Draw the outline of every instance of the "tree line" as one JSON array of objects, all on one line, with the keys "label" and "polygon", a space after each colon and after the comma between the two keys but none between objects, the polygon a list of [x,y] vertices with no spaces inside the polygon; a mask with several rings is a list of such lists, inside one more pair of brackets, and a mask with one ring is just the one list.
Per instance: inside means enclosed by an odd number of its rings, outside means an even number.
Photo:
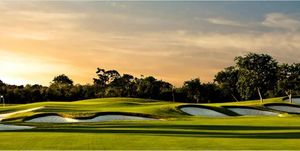
[{"label": "tree line", "polygon": [[249,53],[248,55],[235,57],[235,65],[226,68],[216,74],[213,82],[203,83],[197,78],[185,81],[182,87],[176,87],[165,81],[159,80],[152,76],[147,76],[135,77],[129,74],[121,74],[115,70],[106,70],[101,68],[97,68],[96,73],[97,77],[93,79],[93,84],[74,84],[73,80],[64,74],[58,75],[51,81],[50,86],[34,85],[21,85],[21,86],[5,84],[0,79],[0,95],[3,95],[6,101],[10,103],[29,103],[43,101],[71,101],[94,98],[113,97],[130,97],[165,100],[169,101],[203,103],[217,102],[238,101],[260,98],[263,102],[263,98],[281,96],[287,95],[290,99],[294,95],[300,95],[300,63],[286,64],[287,63],[280,64],[273,58],[270,55],[264,54]]}]

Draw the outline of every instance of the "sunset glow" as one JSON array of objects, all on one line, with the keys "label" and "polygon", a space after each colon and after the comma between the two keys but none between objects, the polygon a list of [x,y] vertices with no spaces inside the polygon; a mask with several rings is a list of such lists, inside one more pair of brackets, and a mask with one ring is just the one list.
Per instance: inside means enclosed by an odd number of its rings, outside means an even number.
[{"label": "sunset glow", "polygon": [[50,1],[46,2],[36,1],[30,3],[13,1],[0,2],[0,80],[13,84],[33,84],[38,83],[48,85],[55,75],[66,74],[77,83],[91,83],[97,67],[108,69],[115,69],[123,73],[128,73],[135,76],[146,75],[151,75],[170,82],[178,86],[182,85],[183,81],[198,77],[205,82],[213,80],[215,74],[225,67],[232,65],[235,56],[243,55],[249,52],[268,53],[281,62],[293,63],[299,61],[300,55],[300,2],[170,2],[111,2],[91,1],[87,2],[79,1]]}]

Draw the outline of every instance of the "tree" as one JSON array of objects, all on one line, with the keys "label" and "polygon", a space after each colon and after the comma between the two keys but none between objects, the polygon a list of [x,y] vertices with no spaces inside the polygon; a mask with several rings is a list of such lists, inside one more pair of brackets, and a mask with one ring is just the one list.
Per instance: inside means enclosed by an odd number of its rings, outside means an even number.
[{"label": "tree", "polygon": [[71,100],[72,95],[70,90],[73,86],[73,80],[72,80],[67,76],[63,74],[58,76],[57,76],[52,80],[51,84],[48,88],[46,92],[49,99],[53,100]]},{"label": "tree", "polygon": [[219,87],[214,83],[205,83],[200,87],[202,87],[202,91],[201,100],[204,100],[208,102],[208,103],[215,102],[223,102],[223,99],[221,91]]},{"label": "tree", "polygon": [[269,89],[273,89],[276,84],[277,78],[276,74],[278,66],[276,61],[270,56],[266,54],[260,54],[250,53],[245,56],[240,56],[235,58],[235,59],[239,73],[238,75],[239,79],[237,83],[239,93],[244,99],[248,99],[255,98],[255,91],[257,91],[260,98],[263,103],[263,97],[265,94]]},{"label": "tree", "polygon": [[137,97],[147,98],[156,99],[162,99],[171,100],[172,98],[172,87],[173,87],[170,83],[160,80],[158,80],[151,76],[144,78],[143,77],[139,79],[140,78],[135,78],[136,89]]},{"label": "tree", "polygon": [[24,98],[26,98],[27,103],[37,102],[45,100],[44,99],[44,97],[42,93],[43,87],[44,86],[40,85],[34,84],[36,85],[26,85],[23,90],[25,92],[24,95],[25,95]]},{"label": "tree", "polygon": [[[109,85],[110,89],[114,89],[115,90],[113,91],[118,91],[119,92],[113,92],[115,93],[120,95],[118,96],[128,97],[133,96],[135,90],[134,83],[134,77],[131,75],[127,74],[123,74],[123,76],[118,78],[115,78]],[[114,90],[109,90],[112,91]]]},{"label": "tree", "polygon": [[278,88],[280,91],[284,91],[284,92],[289,98],[289,100],[292,104],[292,95],[300,91],[300,63],[296,64],[297,63],[291,64],[293,65],[284,64],[279,67],[278,74]]},{"label": "tree", "polygon": [[96,84],[102,87],[104,87],[111,82],[118,78],[120,78],[120,74],[115,70],[110,70],[106,71],[105,69],[97,68],[96,75],[97,73],[98,79],[94,78],[94,84]]},{"label": "tree", "polygon": [[202,88],[201,83],[199,78],[195,78],[197,79],[193,79],[189,81],[185,81],[183,86],[183,90],[186,92],[187,96],[187,98],[193,101],[196,101],[196,103],[199,103],[200,99],[201,89]]},{"label": "tree", "polygon": [[73,81],[67,76],[63,74],[60,74],[62,75],[57,76],[52,80],[53,84],[66,85],[72,86],[73,85]]},{"label": "tree", "polygon": [[239,78],[238,76],[239,70],[232,66],[230,66],[219,72],[217,74],[215,77],[214,81],[217,82],[217,83],[222,90],[223,93],[225,97],[229,98],[233,98],[236,101],[238,101],[239,95],[237,88],[237,83]]},{"label": "tree", "polygon": [[72,80],[64,74],[56,76],[51,82],[50,86],[46,87],[41,85],[29,85],[21,86],[5,84],[0,79],[0,95],[3,95],[9,103],[27,103],[48,100],[58,100],[62,101],[86,99],[98,97],[134,97],[156,99],[169,100],[187,102],[223,102],[223,100],[232,99],[238,100],[247,99],[254,99],[258,97],[263,101],[263,97],[276,95],[277,96],[288,95],[290,102],[292,102],[292,95],[300,95],[300,63],[278,65],[276,61],[271,56],[264,54],[250,53],[244,56],[240,56],[235,58],[236,65],[226,68],[215,75],[214,83],[201,83],[199,78],[189,80],[184,82],[183,87],[177,88],[167,82],[162,80],[158,80],[152,76],[142,76],[138,78],[128,74],[120,75],[118,71],[114,70],[108,70],[97,68],[97,78],[94,78],[94,84],[90,85],[89,84],[83,85],[78,84],[74,85]]},{"label": "tree", "polygon": [[4,83],[0,80],[0,95],[4,95],[6,88],[6,84]]},{"label": "tree", "polygon": [[170,84],[170,83],[160,80],[158,80],[154,82],[152,88],[152,93],[150,94],[154,95],[151,97],[157,99],[169,100],[173,100],[172,93],[173,89],[173,85]]},{"label": "tree", "polygon": [[62,95],[61,89],[58,84],[52,84],[47,88],[46,92],[46,96],[47,100],[53,100],[51,101],[55,100],[54,101],[60,100],[64,100],[66,99],[63,94]]},{"label": "tree", "polygon": [[106,94],[103,93],[105,93],[105,89],[109,83],[110,84],[113,81],[118,78],[120,78],[120,74],[115,70],[110,70],[106,71],[105,69],[97,68],[96,75],[97,73],[98,78],[94,78],[93,81],[94,79],[94,85],[96,89],[97,95],[101,97],[102,97]]},{"label": "tree", "polygon": [[157,80],[154,77],[150,76],[149,77],[143,78],[143,77],[139,79],[137,78],[135,79],[137,87],[136,92],[137,90],[137,95],[138,97],[147,98],[152,98],[153,96],[153,92],[154,94],[153,90],[154,82]]}]

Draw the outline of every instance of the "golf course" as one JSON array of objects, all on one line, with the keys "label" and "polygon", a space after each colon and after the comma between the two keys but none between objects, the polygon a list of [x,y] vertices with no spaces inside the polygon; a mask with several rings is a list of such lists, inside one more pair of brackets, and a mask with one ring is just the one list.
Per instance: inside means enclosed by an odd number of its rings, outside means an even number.
[{"label": "golf course", "polygon": [[151,151],[160,150],[300,150],[300,1],[267,0],[263,1],[216,0],[210,1],[194,0],[190,1],[180,0],[163,1],[158,0],[0,0],[0,150],[71,150],[147,150]]},{"label": "golf course", "polygon": [[[166,149],[235,149],[239,150],[246,149],[271,149],[269,150],[282,149],[294,150],[300,148],[297,144],[300,143],[300,124],[299,115],[297,115],[296,110],[300,111],[300,106],[289,103],[282,98],[277,98],[267,99],[262,103],[258,100],[238,102],[201,104],[181,103],[144,99],[132,98],[104,98],[100,99],[93,99],[70,102],[44,102],[19,105],[9,105],[0,108],[2,121],[1,122],[0,148],[7,150],[21,149],[30,150],[43,149],[66,150],[74,150],[85,149],[94,150],[111,149],[115,150],[122,149],[139,150]],[[293,108],[292,112],[282,111],[278,109],[288,109]],[[15,129],[14,126],[22,126]]]}]

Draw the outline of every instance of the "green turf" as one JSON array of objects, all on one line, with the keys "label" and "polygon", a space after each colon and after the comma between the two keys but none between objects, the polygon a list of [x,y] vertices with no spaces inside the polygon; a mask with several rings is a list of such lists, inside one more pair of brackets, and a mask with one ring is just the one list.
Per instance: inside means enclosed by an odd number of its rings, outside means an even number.
[{"label": "green turf", "polygon": [[216,118],[194,118],[177,121],[122,122],[116,122],[69,124],[32,124],[40,128],[18,132],[1,132],[0,139],[0,148],[3,149],[273,149],[299,149],[298,143],[300,143],[300,120],[294,118],[278,118],[280,117],[264,118],[251,117],[243,118],[228,118],[224,119]]},{"label": "green turf", "polygon": [[150,100],[131,98],[106,98],[104,99],[93,99],[81,101],[69,102],[51,102],[35,103],[31,104],[23,105],[10,106],[6,108],[1,107],[0,110],[3,113],[20,110],[36,107],[45,107],[43,108],[32,112],[26,113],[18,114],[8,117],[8,119],[18,119],[15,121],[19,121],[24,118],[29,117],[36,114],[45,113],[57,113],[63,116],[72,117],[80,117],[91,116],[97,113],[102,112],[119,112],[136,113],[149,114],[154,116],[158,118],[164,118],[183,117],[188,115],[183,113],[179,110],[175,108],[184,103],[175,103],[163,101]]},{"label": "green turf", "polygon": [[[235,116],[222,118],[194,117],[190,116],[181,112],[177,107],[185,104],[160,101],[151,101],[142,99],[120,98],[113,98],[109,99],[93,99],[68,103],[64,102],[47,102],[24,105],[18,105],[0,109],[2,113],[18,110],[41,106],[46,108],[28,113],[17,114],[7,118],[5,124],[27,125],[36,127],[35,129],[19,131],[6,131],[0,132],[0,149],[20,149],[24,150],[41,149],[68,149],[72,150],[77,149],[129,149],[133,150],[146,149],[150,150],[157,149],[233,149],[243,150],[266,149],[272,150],[285,149],[287,150],[300,149],[300,117],[292,115],[285,117],[239,117]],[[58,124],[44,123],[27,123],[21,122],[23,118],[42,113],[56,113],[67,116],[79,117],[86,116],[101,112],[114,112],[112,111],[125,112],[141,113],[154,115],[164,120],[156,121],[123,121],[88,123]],[[258,101],[248,101],[244,102],[219,104],[202,104],[217,107],[225,105],[236,105],[262,107],[262,104]],[[275,98],[269,99],[264,103],[282,103],[282,98]]]}]

